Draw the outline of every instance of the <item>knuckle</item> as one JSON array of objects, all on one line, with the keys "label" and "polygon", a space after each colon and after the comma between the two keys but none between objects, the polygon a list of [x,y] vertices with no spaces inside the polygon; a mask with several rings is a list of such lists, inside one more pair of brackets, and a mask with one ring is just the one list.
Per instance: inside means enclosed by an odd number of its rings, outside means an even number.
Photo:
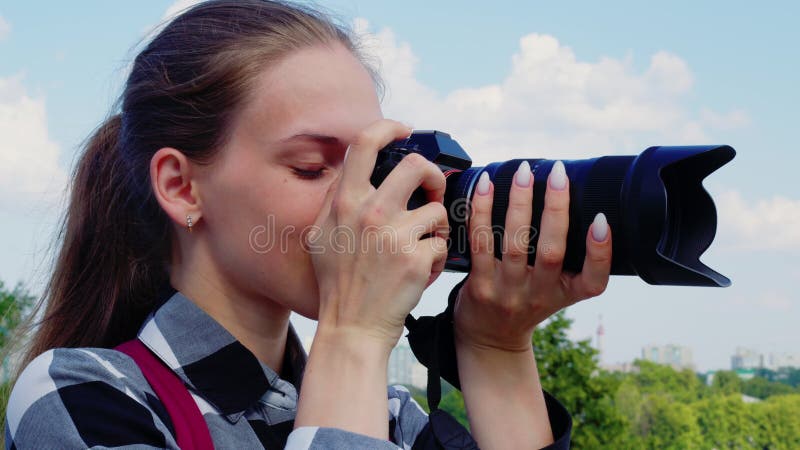
[{"label": "knuckle", "polygon": [[[526,253],[521,251],[516,250],[512,251],[509,251],[502,257],[513,264],[522,263],[526,261],[527,257]],[[512,247],[516,247],[513,244]]]},{"label": "knuckle", "polygon": [[591,283],[586,286],[586,294],[591,297],[595,297],[601,294],[605,291],[607,287],[607,283],[601,282],[603,283]]},{"label": "knuckle", "polygon": [[430,202],[431,207],[433,214],[436,218],[439,223],[447,223],[448,217],[448,212],[446,207],[442,203],[436,202]]},{"label": "knuckle", "polygon": [[418,169],[425,167],[429,161],[423,156],[418,153],[410,153],[404,157],[401,162],[402,162],[409,166],[413,168]]},{"label": "knuckle", "polygon": [[333,198],[331,205],[331,209],[338,214],[348,215],[353,213],[356,209],[357,206],[355,200],[350,197],[340,193]]},{"label": "knuckle", "polygon": [[470,241],[471,247],[475,253],[488,253],[493,246],[493,239],[492,230],[487,226],[474,227],[470,237]]},{"label": "knuckle", "polygon": [[473,199],[473,200],[470,204],[470,208],[472,216],[474,217],[477,215],[483,216],[487,216],[491,214],[491,210],[492,204],[487,198],[485,202],[482,198]]},{"label": "knuckle", "polygon": [[471,287],[471,296],[476,302],[484,304],[492,302],[494,299],[495,291],[493,287],[488,283],[477,283]]},{"label": "knuckle", "polygon": [[537,262],[539,261],[546,265],[551,266],[561,265],[563,261],[565,251],[562,246],[550,243],[545,243],[540,246]]},{"label": "knuckle", "polygon": [[530,197],[522,195],[511,195],[509,198],[509,204],[511,208],[516,209],[532,209],[532,200]]},{"label": "knuckle", "polygon": [[372,203],[364,208],[359,216],[358,224],[363,228],[372,227],[380,227],[384,222],[386,216],[382,206]]},{"label": "knuckle", "polygon": [[363,148],[373,148],[378,146],[379,139],[375,131],[374,131],[370,127],[359,132],[355,137],[352,142],[352,147]]},{"label": "knuckle", "polygon": [[568,202],[563,199],[558,199],[550,198],[550,201],[546,201],[544,209],[546,213],[553,215],[564,215],[568,214],[569,210],[569,206]]},{"label": "knuckle", "polygon": [[587,252],[587,257],[588,261],[594,264],[605,265],[611,263],[611,256],[609,252],[593,252],[589,251],[591,252]]}]

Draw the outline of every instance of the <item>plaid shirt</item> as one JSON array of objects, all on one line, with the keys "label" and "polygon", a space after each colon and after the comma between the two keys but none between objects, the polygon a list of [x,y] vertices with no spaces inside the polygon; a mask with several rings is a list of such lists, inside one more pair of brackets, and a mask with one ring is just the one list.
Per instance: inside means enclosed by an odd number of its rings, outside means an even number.
[{"label": "plaid shirt", "polygon": [[[388,429],[392,442],[332,428],[304,427],[292,430],[297,406],[299,384],[306,355],[292,355],[287,350],[285,380],[261,362],[222,326],[179,292],[173,290],[171,295],[145,322],[137,335],[186,385],[206,421],[216,448],[362,449],[412,449],[418,436],[431,433],[427,415],[402,386],[388,387]],[[132,446],[139,448],[178,448],[170,417],[135,363],[126,355],[112,349],[96,348],[57,348],[42,354],[28,365],[14,387],[8,405],[6,419],[6,448],[74,448]],[[548,402],[554,433],[570,420],[566,411],[554,413],[551,402]],[[568,443],[569,427],[563,436],[558,441]],[[290,328],[289,339],[298,340],[294,330]]]}]

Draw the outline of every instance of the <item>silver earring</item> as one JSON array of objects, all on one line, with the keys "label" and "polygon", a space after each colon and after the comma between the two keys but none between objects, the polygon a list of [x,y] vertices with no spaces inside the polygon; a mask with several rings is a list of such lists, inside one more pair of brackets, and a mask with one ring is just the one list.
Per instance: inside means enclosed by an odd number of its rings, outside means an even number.
[{"label": "silver earring", "polygon": [[188,230],[188,232],[192,232],[193,223],[191,215],[187,215],[186,217],[186,221]]}]

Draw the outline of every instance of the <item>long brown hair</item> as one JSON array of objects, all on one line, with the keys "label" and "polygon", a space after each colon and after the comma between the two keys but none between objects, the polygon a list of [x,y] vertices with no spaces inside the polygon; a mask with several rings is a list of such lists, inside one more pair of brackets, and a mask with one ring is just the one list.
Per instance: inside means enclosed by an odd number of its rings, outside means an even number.
[{"label": "long brown hair", "polygon": [[[53,273],[42,298],[46,307],[22,362],[23,367],[39,354],[56,347],[112,347],[133,337],[167,282],[171,240],[171,223],[155,199],[150,185],[149,166],[153,154],[161,147],[174,147],[199,164],[209,164],[226,141],[233,119],[251,89],[257,74],[291,51],[314,45],[343,44],[364,62],[348,30],[320,12],[289,3],[264,0],[210,0],[188,9],[160,31],[135,59],[119,103],[118,112],[106,120],[89,138],[74,172],[69,203],[57,238],[61,244]],[[378,86],[377,76],[365,61]]]}]

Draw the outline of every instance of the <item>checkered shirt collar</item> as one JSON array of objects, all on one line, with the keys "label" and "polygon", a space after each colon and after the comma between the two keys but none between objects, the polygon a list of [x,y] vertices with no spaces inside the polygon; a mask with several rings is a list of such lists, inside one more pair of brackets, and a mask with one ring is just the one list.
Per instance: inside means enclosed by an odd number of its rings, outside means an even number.
[{"label": "checkered shirt collar", "polygon": [[[293,385],[279,378],[278,374],[259,360],[220,324],[180,292],[173,289],[169,298],[146,319],[137,337],[181,378],[183,382],[212,405],[230,421],[234,422],[270,390],[291,391],[281,393],[290,395],[296,401],[297,393]],[[294,330],[290,328],[289,339],[298,339]],[[287,363],[291,362],[287,352]]]}]

